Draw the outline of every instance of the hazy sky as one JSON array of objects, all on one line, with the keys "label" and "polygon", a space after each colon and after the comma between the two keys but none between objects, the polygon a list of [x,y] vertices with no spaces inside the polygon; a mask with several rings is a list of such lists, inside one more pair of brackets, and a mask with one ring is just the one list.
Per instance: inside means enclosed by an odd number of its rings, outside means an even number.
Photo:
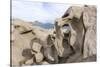
[{"label": "hazy sky", "polygon": [[61,17],[68,8],[70,5],[64,4],[53,3],[41,2],[34,2],[26,0],[12,0],[12,14],[13,18],[18,18],[29,21],[33,21],[37,20],[44,23],[51,22],[49,23],[54,23],[54,20],[57,18]]}]

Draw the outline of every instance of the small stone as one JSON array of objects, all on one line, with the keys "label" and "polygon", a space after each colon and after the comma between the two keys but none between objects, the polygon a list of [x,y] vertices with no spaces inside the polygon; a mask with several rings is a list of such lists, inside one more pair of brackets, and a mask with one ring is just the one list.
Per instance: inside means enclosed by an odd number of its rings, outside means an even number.
[{"label": "small stone", "polygon": [[46,62],[48,61],[44,61],[40,64],[46,65],[51,63]]},{"label": "small stone", "polygon": [[39,52],[40,52],[42,46],[38,43],[34,42],[32,48],[34,51]]},{"label": "small stone", "polygon": [[36,61],[37,63],[42,61],[44,57],[42,53],[38,52],[40,53],[35,54]]},{"label": "small stone", "polygon": [[29,59],[31,60],[27,60],[25,63],[25,65],[29,65],[33,64],[33,59]]}]

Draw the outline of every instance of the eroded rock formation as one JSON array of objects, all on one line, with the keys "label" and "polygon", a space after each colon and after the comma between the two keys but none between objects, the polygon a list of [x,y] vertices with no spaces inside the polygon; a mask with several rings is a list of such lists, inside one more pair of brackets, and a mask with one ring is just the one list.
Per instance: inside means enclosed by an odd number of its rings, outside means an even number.
[{"label": "eroded rock formation", "polygon": [[96,7],[94,6],[90,6],[84,5],[86,6],[79,6],[81,7],[77,6],[73,6],[69,8],[61,18],[56,19],[56,23],[57,21],[59,26],[63,26],[65,24],[69,24],[71,28],[71,34],[70,41],[70,45],[72,45],[76,52],[77,52],[77,51],[82,53],[84,58],[86,58],[93,55],[96,55]]},{"label": "eroded rock formation", "polygon": [[94,6],[90,6],[84,5],[86,6],[73,6],[68,9],[63,16],[55,20],[55,22],[54,29],[49,30],[36,27],[36,28],[32,26],[32,24],[26,21],[25,21],[18,19],[14,19],[12,20],[11,29],[11,61],[12,61],[11,65],[32,65],[49,64],[66,63],[72,62],[91,61],[95,61],[96,59],[96,7]]}]

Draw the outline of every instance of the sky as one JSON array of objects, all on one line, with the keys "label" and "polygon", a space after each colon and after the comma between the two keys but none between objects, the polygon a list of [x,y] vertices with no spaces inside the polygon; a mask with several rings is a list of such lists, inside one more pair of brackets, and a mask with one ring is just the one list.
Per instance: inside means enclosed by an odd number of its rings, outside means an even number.
[{"label": "sky", "polygon": [[29,21],[38,21],[44,23],[54,23],[54,20],[57,18],[61,17],[70,6],[71,5],[65,4],[52,3],[44,2],[36,2],[25,0],[12,0],[12,16],[13,18],[17,18]]}]

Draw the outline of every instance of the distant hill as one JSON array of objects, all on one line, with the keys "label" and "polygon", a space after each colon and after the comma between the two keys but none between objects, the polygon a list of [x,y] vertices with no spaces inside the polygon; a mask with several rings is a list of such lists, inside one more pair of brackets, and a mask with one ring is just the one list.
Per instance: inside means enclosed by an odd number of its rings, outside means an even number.
[{"label": "distant hill", "polygon": [[31,22],[33,26],[38,26],[42,28],[48,29],[52,29],[54,26],[54,24],[50,23],[43,23],[36,21],[35,22]]},{"label": "distant hill", "polygon": [[[44,23],[37,21],[33,21],[35,22],[30,22],[34,27],[38,27],[46,29],[52,29],[54,26],[54,24],[47,22],[49,23]],[[12,21],[16,22],[14,21],[19,22],[28,22],[30,21],[25,21],[21,19],[17,18],[13,18]]]}]

